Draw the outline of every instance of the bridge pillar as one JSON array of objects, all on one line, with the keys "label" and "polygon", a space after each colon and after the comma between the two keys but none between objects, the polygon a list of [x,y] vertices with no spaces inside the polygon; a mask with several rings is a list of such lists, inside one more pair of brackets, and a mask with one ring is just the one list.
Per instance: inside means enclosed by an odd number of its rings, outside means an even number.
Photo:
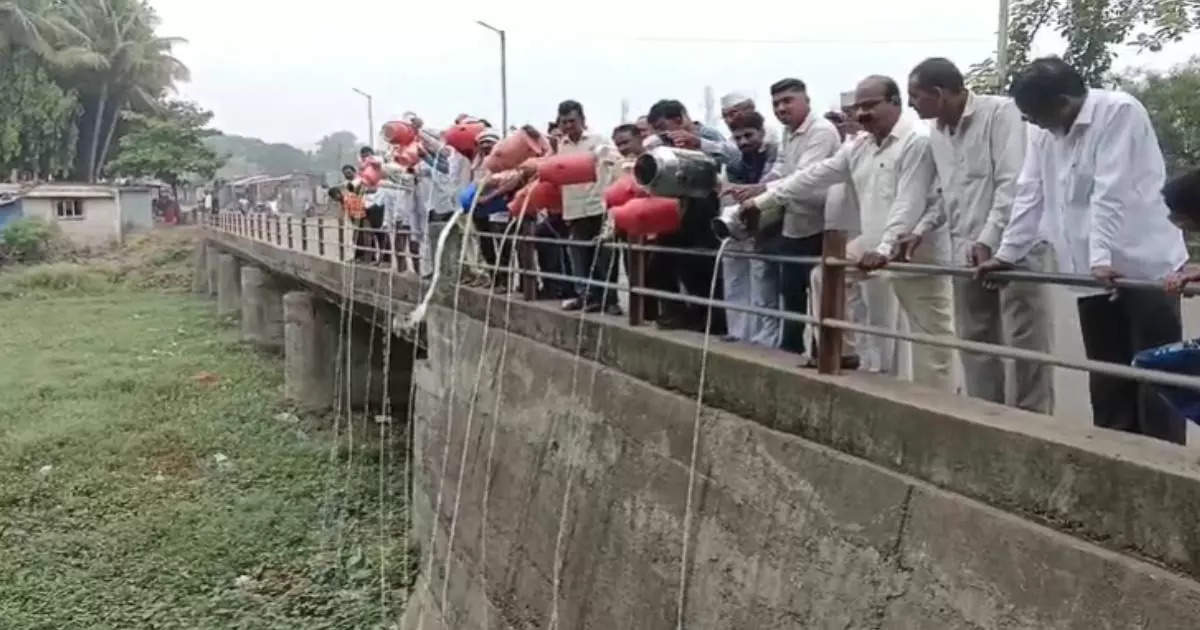
[{"label": "bridge pillar", "polygon": [[[399,418],[407,414],[413,359],[413,345],[399,336],[392,336],[389,355],[388,337],[390,327],[387,322],[378,321],[373,325],[359,317],[351,318],[349,353],[350,405],[355,408],[368,408],[373,415],[381,415],[386,391],[392,417]],[[346,363],[346,356],[341,358],[344,370]],[[348,344],[339,344],[343,349]]]},{"label": "bridge pillar", "polygon": [[232,315],[240,315],[241,308],[240,289],[241,284],[240,271],[241,264],[237,258],[229,254],[219,254],[218,271],[217,312],[219,316]]},{"label": "bridge pillar", "polygon": [[206,247],[205,264],[207,275],[207,293],[209,297],[217,297],[218,293],[219,279],[219,263],[220,251],[215,248]]},{"label": "bridge pillar", "polygon": [[285,332],[283,308],[283,289],[280,283],[261,267],[246,265],[241,268],[241,336],[242,340],[268,350],[277,351],[283,349]]},{"label": "bridge pillar", "polygon": [[199,295],[206,295],[209,291],[209,268],[207,263],[208,251],[207,243],[201,241],[194,251],[193,258],[193,271],[191,285],[192,292]]},{"label": "bridge pillar", "polygon": [[308,291],[292,291],[283,296],[285,367],[285,396],[308,410],[324,410],[333,406],[338,324],[338,313]]}]

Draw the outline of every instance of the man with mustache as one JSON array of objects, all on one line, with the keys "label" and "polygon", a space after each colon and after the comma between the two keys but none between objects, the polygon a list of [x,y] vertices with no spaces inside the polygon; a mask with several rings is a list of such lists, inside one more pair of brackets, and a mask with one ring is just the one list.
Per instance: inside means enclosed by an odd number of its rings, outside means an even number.
[{"label": "man with mustache", "polygon": [[[780,204],[781,198],[810,195],[837,184],[845,184],[858,200],[861,210],[862,232],[849,249],[863,271],[879,270],[899,255],[899,237],[912,232],[936,195],[934,184],[936,176],[927,129],[921,123],[904,117],[899,87],[891,78],[876,75],[865,78],[856,88],[852,113],[865,132],[841,147],[833,157],[811,165],[769,186],[769,191],[742,203],[744,212],[752,213]],[[876,280],[891,287],[915,332],[939,336],[953,335],[950,280],[943,276],[887,275]],[[922,344],[913,349],[913,375],[916,382],[947,391],[953,391],[952,350]],[[927,245],[918,252],[918,261],[941,263],[948,257],[948,243],[944,229],[927,234]],[[888,309],[869,302],[873,322]]]}]

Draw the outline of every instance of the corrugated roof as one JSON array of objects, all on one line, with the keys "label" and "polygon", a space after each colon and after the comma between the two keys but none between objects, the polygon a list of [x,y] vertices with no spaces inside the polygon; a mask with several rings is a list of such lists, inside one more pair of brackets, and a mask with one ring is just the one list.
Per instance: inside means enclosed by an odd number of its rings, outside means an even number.
[{"label": "corrugated roof", "polygon": [[35,198],[112,198],[114,194],[114,188],[100,185],[47,183],[39,185],[25,193],[24,197]]}]

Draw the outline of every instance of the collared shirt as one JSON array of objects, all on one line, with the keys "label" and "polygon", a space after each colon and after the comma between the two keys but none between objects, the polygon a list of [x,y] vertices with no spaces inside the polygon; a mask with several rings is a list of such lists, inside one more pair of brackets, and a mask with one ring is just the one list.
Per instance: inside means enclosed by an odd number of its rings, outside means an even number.
[{"label": "collared shirt", "polygon": [[1070,130],[1062,136],[1040,129],[1030,129],[1026,161],[1020,176],[1012,216],[996,257],[1009,263],[1019,261],[1042,239],[1055,244],[1060,272],[1086,275],[1095,266],[1110,266],[1125,277],[1157,280],[1180,268],[1188,258],[1182,232],[1170,222],[1161,194],[1165,176],[1164,160],[1146,109],[1133,96],[1120,92],[1090,89]]},{"label": "collared shirt", "polygon": [[[562,186],[563,208],[563,218],[568,221],[591,216],[602,215],[606,212],[604,204],[604,190],[601,186],[602,182],[598,181],[593,183]],[[557,154],[561,155],[586,152],[595,153],[599,148],[612,146],[610,141],[602,135],[589,132],[585,130],[577,142],[565,136],[558,142]]]},{"label": "collared shirt", "polygon": [[[768,181],[779,180],[832,156],[837,152],[841,139],[834,125],[822,117],[811,114],[794,130],[785,130],[782,145],[767,177]],[[802,238],[822,232],[825,228],[825,210],[827,186],[814,190],[793,191],[783,187],[775,187],[776,193],[771,202],[784,206],[783,235],[789,238]]]},{"label": "collared shirt", "polygon": [[[865,131],[845,144],[830,158],[812,164],[771,185],[769,190],[755,199],[756,205],[765,210],[778,206],[784,199],[810,195],[837,184],[846,184],[860,204],[863,242],[885,256],[892,256],[899,237],[912,231],[925,213],[934,192],[936,172],[929,146],[928,129],[920,122],[902,116],[881,143]],[[934,244],[917,249],[918,257],[933,261],[943,260],[946,255],[944,237],[939,241],[936,236],[945,232],[940,230],[934,233]]]},{"label": "collared shirt", "polygon": [[958,265],[966,264],[969,245],[978,242],[996,251],[1008,222],[1025,154],[1026,125],[1012,99],[996,96],[977,95],[968,92],[966,104],[960,120],[953,129],[938,122],[932,125],[930,143],[943,199],[942,212],[930,214],[915,231],[920,234],[930,230],[943,221],[948,221],[952,247],[951,262]]}]

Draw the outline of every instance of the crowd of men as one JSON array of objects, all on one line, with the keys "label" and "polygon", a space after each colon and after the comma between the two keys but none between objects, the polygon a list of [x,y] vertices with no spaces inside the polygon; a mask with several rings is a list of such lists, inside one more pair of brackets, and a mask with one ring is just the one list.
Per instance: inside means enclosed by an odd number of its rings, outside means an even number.
[{"label": "crowd of men", "polygon": [[[1079,319],[1087,357],[1105,362],[1150,364],[1143,351],[1182,341],[1179,289],[1200,278],[1190,267],[1181,226],[1195,225],[1200,198],[1200,175],[1166,184],[1164,161],[1147,112],[1134,97],[1121,92],[1089,88],[1076,70],[1057,58],[1037,59],[1015,77],[1008,97],[972,93],[958,68],[946,59],[930,58],[915,66],[907,80],[908,113],[901,86],[888,76],[867,76],[837,112],[813,113],[805,83],[789,77],[769,86],[774,115],[783,130],[772,134],[751,98],[737,92],[720,103],[729,135],[691,119],[682,102],[659,100],[643,118],[602,135],[589,129],[582,104],[563,100],[545,133],[552,152],[619,155],[610,162],[617,173],[628,172],[637,156],[660,145],[703,151],[723,168],[722,186],[707,197],[683,199],[680,229],[650,238],[653,245],[709,251],[720,245],[710,225],[723,206],[740,204],[743,218],[783,216],[730,247],[718,268],[711,257],[653,252],[647,262],[646,285],[664,291],[708,298],[715,281],[715,298],[766,309],[805,314],[816,308],[813,267],[738,256],[744,252],[812,257],[821,255],[826,232],[841,231],[850,239],[846,255],[856,263],[847,285],[849,317],[879,327],[896,329],[902,312],[911,331],[1051,353],[1052,318],[1046,286],[1030,282],[1002,282],[987,274],[1002,270],[1053,271],[1094,277],[1099,286],[1078,290]],[[423,131],[420,165],[411,169],[415,202],[393,213],[359,181],[370,160],[347,172],[349,194],[367,194],[365,206],[349,205],[375,227],[404,224],[421,240],[429,221],[471,208],[485,270],[470,281],[507,292],[510,242],[499,237],[509,220],[507,202],[529,174],[486,186],[483,160],[501,137],[489,125],[478,135],[476,155],[468,159]],[[544,272],[616,283],[619,259],[602,241],[615,237],[601,190],[612,178],[562,188],[562,215],[540,213],[533,234],[576,241],[569,247],[539,243],[536,264]],[[708,330],[725,338],[815,356],[815,344],[802,323],[730,309],[713,313],[682,300],[650,300],[646,315],[661,327]],[[1095,425],[1184,443],[1185,419],[1170,397],[1128,380],[1091,374],[1090,389]],[[1004,404],[1010,388],[1017,407],[1046,415],[1054,410],[1052,370],[1041,362],[1017,361],[1011,388],[999,357],[962,352],[961,361],[966,390],[973,397]],[[538,287],[540,297],[561,299],[564,310],[620,313],[615,294],[595,284],[547,280]],[[895,371],[895,342],[875,336],[851,336],[842,359],[844,368]],[[953,392],[953,350],[918,344],[912,350],[913,381]],[[956,276],[904,273],[887,269],[896,262],[926,263],[975,270]],[[1119,277],[1167,283],[1165,289],[1115,288]]]}]

